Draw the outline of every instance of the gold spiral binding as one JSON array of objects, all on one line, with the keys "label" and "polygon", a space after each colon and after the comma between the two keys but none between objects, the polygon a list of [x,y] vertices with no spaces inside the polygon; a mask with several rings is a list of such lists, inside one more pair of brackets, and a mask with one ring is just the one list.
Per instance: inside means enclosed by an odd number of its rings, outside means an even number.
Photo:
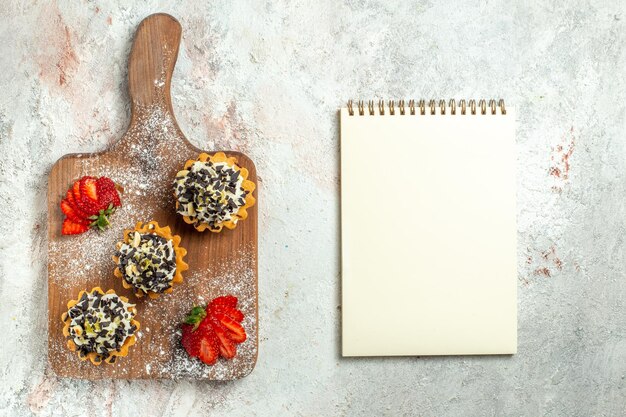
[{"label": "gold spiral binding", "polygon": [[364,114],[364,102],[363,100],[359,100],[358,103],[358,111],[360,116],[363,116]]},{"label": "gold spiral binding", "polygon": [[[497,115],[499,110],[499,114],[503,115],[507,114],[504,99],[491,99],[487,100],[483,99],[476,100],[472,99],[468,100],[463,99],[459,100],[451,99],[447,102],[443,99],[437,100],[431,99],[427,102],[423,99],[418,100],[412,99],[408,100],[408,106],[404,99],[396,101],[392,100],[388,100],[386,104],[384,100],[378,99],[378,111],[377,113],[375,100],[367,100],[367,111],[369,115],[385,115],[388,110],[388,115],[408,115],[414,115],[418,114],[423,116],[427,114],[427,105],[429,110],[428,114],[433,115],[457,115],[457,105],[460,109],[460,115],[467,115],[469,106],[469,114],[476,115],[479,111],[481,115],[485,115],[489,112],[492,115]],[[347,111],[350,116],[354,116],[358,113],[359,117],[366,114],[364,99],[356,101],[356,110],[354,100],[348,100],[347,105]]]},{"label": "gold spiral binding", "polygon": [[486,113],[486,103],[484,99],[481,99],[479,102],[479,106],[481,110],[481,115],[485,115]]}]

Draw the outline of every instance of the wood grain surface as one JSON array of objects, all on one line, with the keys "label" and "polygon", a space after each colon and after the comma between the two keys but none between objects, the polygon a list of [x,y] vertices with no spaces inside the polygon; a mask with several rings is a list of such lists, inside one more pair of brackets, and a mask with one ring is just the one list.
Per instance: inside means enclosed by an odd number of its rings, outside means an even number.
[{"label": "wood grain surface", "polygon": [[[90,154],[73,154],[64,156],[51,168],[48,187],[48,299],[49,363],[58,376],[90,379],[113,378],[190,378],[220,380],[236,379],[247,375],[255,366],[258,348],[257,225],[258,189],[255,193],[257,204],[249,210],[249,217],[232,230],[224,230],[220,233],[198,232],[175,213],[175,203],[172,184],[176,172],[182,168],[186,160],[196,158],[201,151],[190,143],[181,132],[173,114],[170,95],[170,86],[181,37],[181,27],[177,20],[166,14],[155,14],[144,19],[137,29],[129,61],[129,90],[132,102],[130,125],[124,136],[106,151]],[[95,286],[114,290],[136,304],[141,325],[137,344],[131,347],[129,355],[112,364],[92,365],[89,361],[83,362],[67,348],[62,332],[61,314],[67,310],[66,303],[84,289],[89,290]],[[182,239],[181,246],[189,250],[185,259],[191,269],[183,274],[184,283],[175,286],[172,294],[165,294],[156,299],[137,298],[112,274],[115,266],[111,258],[115,250],[115,243],[123,239],[123,230],[134,226],[136,222],[155,220],[161,225],[169,225]],[[243,323],[249,338],[238,347],[238,355],[231,361],[220,359],[216,365],[208,366],[188,357],[180,345],[179,325],[194,304],[206,303],[214,297],[231,293],[239,298],[240,306],[246,317]],[[122,197],[123,206],[111,218],[112,227],[103,232],[92,230],[78,236],[64,236],[60,234],[63,215],[58,205],[73,181],[85,175],[108,176],[125,188]],[[222,151],[237,157],[239,165],[249,169],[251,181],[257,183],[255,166],[249,158],[239,152]]]}]

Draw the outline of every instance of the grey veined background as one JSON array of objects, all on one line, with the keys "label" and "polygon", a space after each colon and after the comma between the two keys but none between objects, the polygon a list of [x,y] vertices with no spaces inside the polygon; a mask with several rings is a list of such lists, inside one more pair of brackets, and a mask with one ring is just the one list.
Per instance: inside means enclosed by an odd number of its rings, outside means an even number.
[{"label": "grey veined background", "polygon": [[[622,416],[626,414],[625,202],[626,2],[618,1],[344,1],[301,1],[115,2],[11,0],[0,3],[0,265],[0,325],[2,329],[0,411],[3,416],[51,415],[66,416],[465,416]],[[57,379],[46,367],[46,177],[51,164],[64,153],[102,150],[122,134],[130,118],[125,68],[132,36],[141,18],[158,11],[169,12],[183,23],[183,39],[173,83],[174,106],[183,131],[198,147],[236,149],[252,156],[260,174],[260,352],[256,370],[245,379],[231,383],[152,381],[116,381],[86,382]],[[503,98],[517,109],[519,352],[512,357],[340,359],[339,280],[338,108],[349,98],[423,98]],[[381,159],[403,150],[387,148],[381,142]]]}]

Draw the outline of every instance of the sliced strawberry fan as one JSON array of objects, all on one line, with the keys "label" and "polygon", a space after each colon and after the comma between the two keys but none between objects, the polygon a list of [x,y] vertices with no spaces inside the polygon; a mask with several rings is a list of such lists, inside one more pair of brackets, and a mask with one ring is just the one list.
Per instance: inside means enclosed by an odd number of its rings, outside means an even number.
[{"label": "sliced strawberry fan", "polygon": [[60,202],[61,209],[66,217],[62,226],[62,234],[67,235],[79,234],[87,231],[91,228],[96,228],[101,231],[110,225],[109,218],[114,212],[116,208],[121,206],[120,196],[115,183],[109,177],[102,177],[98,178],[89,176],[85,176],[74,182],[72,186],[67,192],[65,198]]},{"label": "sliced strawberry fan", "polygon": [[243,313],[237,309],[237,298],[231,295],[215,298],[207,307],[196,306],[194,307],[182,326],[182,336],[181,343],[191,357],[197,357],[203,362],[209,365],[215,364],[220,356],[226,359],[231,359],[235,357],[237,352],[237,345],[245,341],[247,337],[245,330],[241,324],[244,318]]}]

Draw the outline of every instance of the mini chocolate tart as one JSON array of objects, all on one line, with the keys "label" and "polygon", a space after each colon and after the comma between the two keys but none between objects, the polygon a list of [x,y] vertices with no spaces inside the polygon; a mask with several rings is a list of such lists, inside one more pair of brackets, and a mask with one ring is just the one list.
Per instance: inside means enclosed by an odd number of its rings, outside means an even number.
[{"label": "mini chocolate tart", "polygon": [[140,327],[139,321],[134,320],[136,313],[135,305],[129,303],[127,298],[117,295],[114,290],[110,290],[105,293],[100,287],[94,287],[90,292],[82,291],[78,294],[78,299],[67,302],[68,311],[62,314],[61,319],[64,323],[63,334],[67,340],[67,345],[70,350],[76,352],[81,360],[89,360],[95,365],[99,365],[103,362],[114,363],[117,358],[127,356],[129,347],[136,343],[136,333]]},{"label": "mini chocolate tart", "polygon": [[188,160],[183,169],[177,173],[174,183],[174,195],[176,199],[176,210],[178,214],[182,215],[185,222],[194,226],[196,230],[202,232],[208,229],[213,232],[220,232],[223,228],[234,229],[239,221],[247,218],[247,209],[255,204],[255,199],[252,194],[256,185],[248,179],[248,170],[237,165],[236,157],[229,157],[221,151],[212,155],[201,153],[196,160]]},{"label": "mini chocolate tart", "polygon": [[172,293],[173,285],[182,283],[183,279],[182,273],[188,269],[188,264],[184,262],[183,258],[187,253],[186,249],[179,246],[181,238],[172,234],[169,227],[160,227],[156,221],[151,221],[145,224],[138,222],[133,230],[124,230],[124,241],[117,243],[117,250],[113,258],[117,266],[114,271],[115,276],[122,278],[122,283],[125,288],[132,289],[138,298],[147,295],[151,298],[156,298],[165,293]]}]

